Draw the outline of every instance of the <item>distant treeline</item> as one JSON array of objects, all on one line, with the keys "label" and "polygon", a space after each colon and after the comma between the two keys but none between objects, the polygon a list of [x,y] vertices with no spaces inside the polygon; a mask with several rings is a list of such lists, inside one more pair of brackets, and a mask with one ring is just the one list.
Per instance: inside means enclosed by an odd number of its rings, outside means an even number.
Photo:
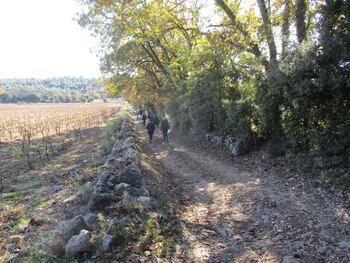
[{"label": "distant treeline", "polygon": [[4,79],[0,80],[0,103],[16,103],[20,102],[33,103],[43,102],[47,103],[54,102],[63,102],[67,103],[72,102],[89,102],[101,98],[102,88],[101,84],[100,84],[97,79],[78,77],[59,77],[61,78],[37,79],[32,78],[28,79]]}]

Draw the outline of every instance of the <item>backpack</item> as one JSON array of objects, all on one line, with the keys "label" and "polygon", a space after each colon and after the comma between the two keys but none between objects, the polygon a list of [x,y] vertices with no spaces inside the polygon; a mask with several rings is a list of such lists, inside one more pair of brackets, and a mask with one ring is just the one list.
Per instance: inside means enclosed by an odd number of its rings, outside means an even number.
[{"label": "backpack", "polygon": [[162,121],[162,125],[161,126],[162,130],[163,130],[167,131],[169,128],[169,123],[167,119],[165,119]]},{"label": "backpack", "polygon": [[149,122],[146,127],[148,129],[146,130],[153,131],[155,130],[155,124],[153,122]]}]

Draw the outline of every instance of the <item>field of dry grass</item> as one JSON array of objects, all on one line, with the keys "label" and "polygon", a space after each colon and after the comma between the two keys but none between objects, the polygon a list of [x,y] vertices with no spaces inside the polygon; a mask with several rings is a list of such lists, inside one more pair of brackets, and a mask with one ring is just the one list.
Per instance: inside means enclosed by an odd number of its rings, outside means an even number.
[{"label": "field of dry grass", "polygon": [[[89,188],[96,175],[96,167],[102,163],[105,157],[100,147],[104,138],[103,133],[105,125],[116,113],[120,108],[120,103],[100,104],[48,104],[8,105],[0,104],[0,122],[5,120],[15,127],[14,123],[21,123],[31,134],[22,138],[21,131],[13,131],[12,140],[8,134],[9,127],[5,127],[7,131],[0,144],[0,262],[5,262],[10,257],[18,254],[27,255],[29,262],[40,262],[40,255],[35,254],[39,250],[41,237],[59,221],[71,216],[70,214],[78,204],[89,192]],[[44,134],[40,133],[40,128],[45,130]]]}]

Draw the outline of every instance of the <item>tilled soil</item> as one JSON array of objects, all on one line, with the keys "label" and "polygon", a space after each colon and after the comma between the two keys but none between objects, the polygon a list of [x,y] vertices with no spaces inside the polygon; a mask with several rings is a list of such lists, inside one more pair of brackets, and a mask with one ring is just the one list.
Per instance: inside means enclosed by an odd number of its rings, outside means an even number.
[{"label": "tilled soil", "polygon": [[159,166],[161,181],[165,182],[165,191],[173,197],[178,205],[177,213],[182,227],[180,240],[176,246],[178,262],[281,262],[285,263],[298,262],[350,262],[350,221],[349,204],[340,198],[334,198],[319,188],[310,187],[292,177],[290,179],[265,172],[257,166],[246,169],[234,162],[224,160],[198,146],[194,147],[186,145],[181,138],[170,136],[170,144],[162,143],[160,130],[156,131],[156,135],[153,144],[149,143],[146,131],[139,121],[137,123],[138,134],[145,153]]}]

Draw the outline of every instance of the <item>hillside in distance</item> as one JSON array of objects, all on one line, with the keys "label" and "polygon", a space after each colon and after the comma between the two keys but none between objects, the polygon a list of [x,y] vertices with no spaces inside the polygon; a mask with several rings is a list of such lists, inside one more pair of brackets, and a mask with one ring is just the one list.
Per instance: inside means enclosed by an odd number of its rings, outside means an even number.
[{"label": "hillside in distance", "polygon": [[0,103],[36,103],[40,102],[47,103],[59,102],[63,103],[80,102],[90,102],[94,100],[99,99],[103,96],[102,92],[103,88],[96,78],[72,77],[59,77],[57,78],[37,79],[33,78],[23,79],[0,79]]}]

